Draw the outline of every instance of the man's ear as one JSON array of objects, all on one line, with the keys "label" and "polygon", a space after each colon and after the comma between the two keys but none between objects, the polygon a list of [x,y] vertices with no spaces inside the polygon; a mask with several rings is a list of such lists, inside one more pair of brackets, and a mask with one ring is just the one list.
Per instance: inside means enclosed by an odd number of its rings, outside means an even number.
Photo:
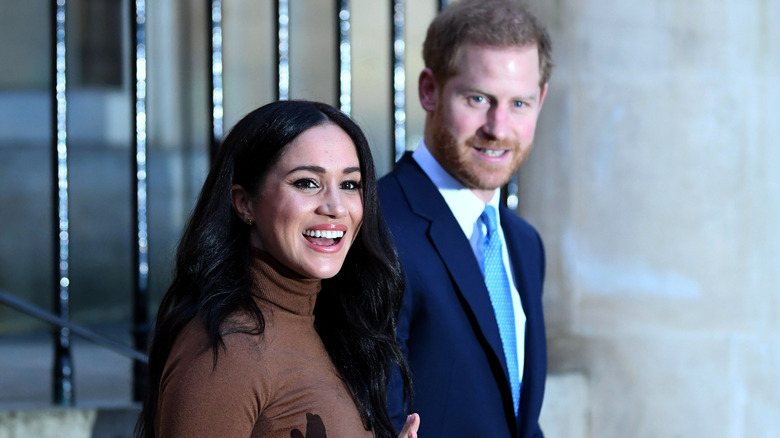
[{"label": "man's ear", "polygon": [[538,110],[540,111],[543,105],[548,89],[548,83],[545,83],[543,87],[541,89],[539,102],[538,106]]},{"label": "man's ear", "polygon": [[231,202],[234,210],[241,220],[246,223],[250,223],[254,216],[252,202],[252,197],[248,191],[242,186],[238,184],[234,184],[231,189]]},{"label": "man's ear", "polygon": [[418,92],[421,105],[425,111],[430,112],[434,111],[436,109],[438,94],[438,86],[431,68],[425,68],[420,74],[418,81]]}]

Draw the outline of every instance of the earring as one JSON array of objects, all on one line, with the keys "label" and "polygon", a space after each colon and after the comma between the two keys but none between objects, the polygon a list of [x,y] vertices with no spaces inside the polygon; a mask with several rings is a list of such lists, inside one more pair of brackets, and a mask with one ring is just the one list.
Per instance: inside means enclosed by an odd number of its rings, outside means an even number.
[{"label": "earring", "polygon": [[249,217],[246,221],[246,224],[250,226],[254,225],[253,224],[253,220],[250,218]]}]

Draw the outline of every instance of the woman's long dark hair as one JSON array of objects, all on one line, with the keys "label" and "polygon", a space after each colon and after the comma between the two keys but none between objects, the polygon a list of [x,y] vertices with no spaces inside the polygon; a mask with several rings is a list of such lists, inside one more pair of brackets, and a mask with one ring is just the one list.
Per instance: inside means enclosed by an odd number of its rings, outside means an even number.
[{"label": "woman's long dark hair", "polygon": [[393,437],[396,433],[387,411],[387,385],[393,364],[401,370],[407,400],[411,385],[408,368],[395,338],[396,323],[404,286],[400,261],[379,207],[375,171],[368,142],[360,129],[348,116],[327,104],[305,101],[280,101],[263,106],[251,112],[236,124],[225,139],[213,163],[178,248],[173,280],[160,305],[149,356],[149,374],[143,407],[136,429],[136,437],[155,437],[154,426],[162,372],[176,338],[184,326],[195,317],[200,317],[209,334],[216,364],[220,347],[225,349],[221,334],[225,318],[237,312],[246,312],[255,318],[257,325],[253,333],[262,333],[264,329],[263,315],[251,296],[252,285],[250,273],[250,230],[234,212],[231,203],[232,184],[239,184],[251,193],[257,193],[264,178],[289,143],[307,129],[327,123],[334,123],[344,130],[354,142],[361,169],[363,193],[363,223],[339,273],[334,277],[323,281],[314,311],[316,328],[333,362],[351,391],[366,428],[372,430],[377,437]]}]

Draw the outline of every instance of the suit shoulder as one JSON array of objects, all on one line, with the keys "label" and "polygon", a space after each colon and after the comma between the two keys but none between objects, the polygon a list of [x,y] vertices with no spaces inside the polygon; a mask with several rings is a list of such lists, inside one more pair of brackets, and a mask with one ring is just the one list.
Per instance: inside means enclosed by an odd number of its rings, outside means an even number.
[{"label": "suit shoulder", "polygon": [[539,234],[535,227],[520,216],[515,211],[503,206],[501,208],[502,213],[501,218],[503,229],[510,228],[517,232],[529,237],[538,238]]},{"label": "suit shoulder", "polygon": [[380,202],[384,210],[387,210],[390,205],[396,205],[400,203],[405,199],[401,184],[396,175],[392,172],[379,179],[377,189]]},{"label": "suit shoulder", "polygon": [[399,187],[399,182],[397,178],[392,171],[380,178],[377,182],[378,188],[380,195],[387,190],[391,190]]}]

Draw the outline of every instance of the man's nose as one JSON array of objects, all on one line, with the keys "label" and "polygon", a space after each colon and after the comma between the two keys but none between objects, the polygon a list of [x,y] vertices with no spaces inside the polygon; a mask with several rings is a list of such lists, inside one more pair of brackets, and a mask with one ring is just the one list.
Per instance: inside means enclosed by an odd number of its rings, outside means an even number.
[{"label": "man's nose", "polygon": [[487,112],[487,119],[483,127],[484,133],[493,139],[502,140],[507,137],[509,128],[508,125],[508,113],[507,109],[500,106],[494,106]]}]

